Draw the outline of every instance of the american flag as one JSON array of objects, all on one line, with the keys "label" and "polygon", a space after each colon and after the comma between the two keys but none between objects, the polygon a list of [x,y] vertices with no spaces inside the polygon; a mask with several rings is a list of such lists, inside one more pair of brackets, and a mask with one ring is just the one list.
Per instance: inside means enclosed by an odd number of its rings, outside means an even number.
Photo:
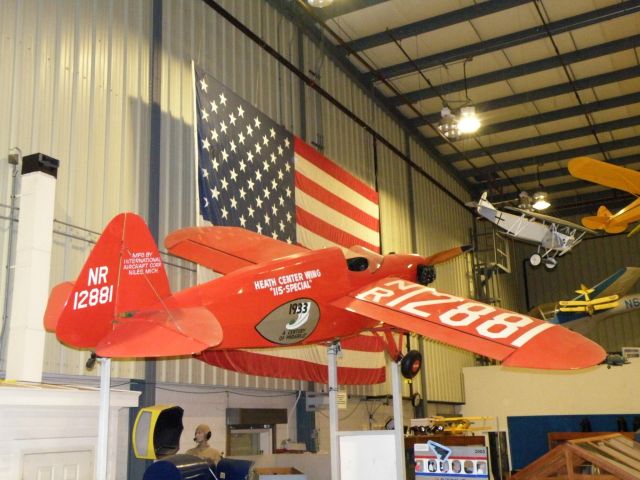
[{"label": "american flag", "polygon": [[225,226],[239,226],[290,243],[296,243],[293,153],[293,135],[219,82],[196,69],[196,98],[198,157],[198,183],[200,210],[203,219],[213,224]]},{"label": "american flag", "polygon": [[[345,248],[358,244],[380,252],[378,196],[376,191],[293,135],[214,78],[194,67],[194,83],[197,133],[197,177],[201,218],[215,225],[240,226],[277,239],[315,249],[335,245]],[[199,358],[213,365],[249,374],[290,378],[327,383],[326,346],[302,346],[255,350],[227,351],[206,350]],[[338,364],[338,379],[340,384],[365,384],[382,382],[385,378],[385,361],[382,342],[375,336],[365,335],[342,341],[343,355]]]}]

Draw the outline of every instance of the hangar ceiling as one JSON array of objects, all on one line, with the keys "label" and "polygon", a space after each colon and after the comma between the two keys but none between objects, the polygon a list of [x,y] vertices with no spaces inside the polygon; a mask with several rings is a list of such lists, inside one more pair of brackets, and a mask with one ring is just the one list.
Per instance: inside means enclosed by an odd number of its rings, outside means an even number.
[{"label": "hangar ceiling", "polygon": [[[578,156],[588,156],[637,170],[640,166],[640,0],[487,0],[338,0],[323,9],[309,7],[305,0],[270,0],[278,9],[303,26],[307,33],[323,42],[332,56],[414,133],[437,160],[447,167],[476,195],[487,189],[493,202],[516,199],[520,191],[535,192],[542,187],[552,198],[551,214],[564,215],[591,212],[602,202],[615,209],[631,200],[630,195],[570,177],[566,167],[569,159]],[[461,107],[473,105],[483,124],[478,132],[449,140],[437,129],[444,105],[457,113]]]}]

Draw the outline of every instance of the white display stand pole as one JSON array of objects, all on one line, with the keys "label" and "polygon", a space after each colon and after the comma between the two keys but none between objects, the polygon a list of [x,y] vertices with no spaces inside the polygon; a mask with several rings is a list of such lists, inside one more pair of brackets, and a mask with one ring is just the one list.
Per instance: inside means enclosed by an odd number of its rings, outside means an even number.
[{"label": "white display stand pole", "polygon": [[400,369],[399,363],[390,360],[388,369],[391,370],[392,378],[393,411],[394,421],[395,444],[396,450],[396,478],[400,480],[405,478],[405,460],[404,437],[404,431],[401,384]]},{"label": "white display stand pole", "polygon": [[111,358],[99,358],[101,366],[100,381],[100,399],[99,420],[98,439],[96,449],[96,469],[95,480],[107,480],[107,474],[108,439],[109,431],[110,388],[111,372]]},{"label": "white display stand pole", "polygon": [[329,409],[330,441],[331,471],[331,480],[340,480],[340,463],[338,439],[338,419],[337,396],[338,391],[337,378],[337,355],[340,349],[340,343],[334,342],[327,348],[328,364]]}]

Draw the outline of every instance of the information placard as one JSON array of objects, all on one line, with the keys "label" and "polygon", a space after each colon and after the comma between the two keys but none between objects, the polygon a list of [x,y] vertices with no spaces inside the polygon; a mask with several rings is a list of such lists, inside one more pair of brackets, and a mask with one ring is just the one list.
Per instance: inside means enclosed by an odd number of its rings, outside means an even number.
[{"label": "information placard", "polygon": [[416,478],[428,478],[432,480],[454,480],[489,479],[487,455],[487,448],[480,446],[448,446],[431,441],[426,444],[414,444],[415,465],[415,472]]}]

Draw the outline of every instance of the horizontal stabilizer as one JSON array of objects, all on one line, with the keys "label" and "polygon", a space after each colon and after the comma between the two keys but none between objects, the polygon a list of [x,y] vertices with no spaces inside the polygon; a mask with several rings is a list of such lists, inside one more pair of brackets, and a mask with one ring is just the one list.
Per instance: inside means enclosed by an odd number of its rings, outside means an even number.
[{"label": "horizontal stabilizer", "polygon": [[46,331],[55,332],[61,314],[73,290],[74,286],[74,282],[63,282],[53,287],[49,297],[44,317],[44,325]]},{"label": "horizontal stabilizer", "polygon": [[96,354],[104,357],[123,358],[177,356],[196,354],[221,343],[223,337],[222,328],[213,314],[204,307],[187,308],[141,312],[130,318],[122,319],[112,332],[102,339],[96,348]]}]

